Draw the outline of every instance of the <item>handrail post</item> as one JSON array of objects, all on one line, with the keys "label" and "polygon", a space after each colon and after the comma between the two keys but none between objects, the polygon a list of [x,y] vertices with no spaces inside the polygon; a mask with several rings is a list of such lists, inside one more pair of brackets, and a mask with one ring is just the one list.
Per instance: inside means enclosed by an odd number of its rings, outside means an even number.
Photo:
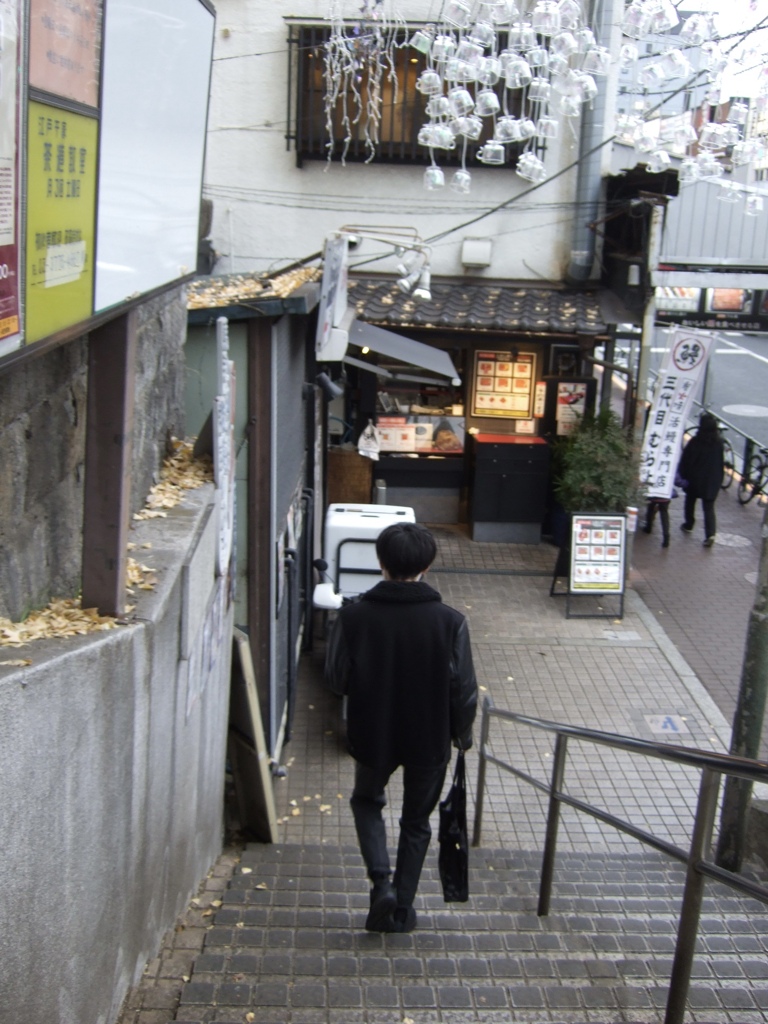
[{"label": "handrail post", "polygon": [[549,910],[560,815],[560,800],[555,794],[562,790],[567,749],[567,737],[559,732],[556,738],[550,788],[549,807],[547,819],[545,844],[542,865],[538,905],[537,912],[538,916],[546,916]]},{"label": "handrail post", "polygon": [[472,842],[473,847],[479,846],[481,833],[486,771],[486,747],[488,739],[490,718],[490,710],[492,703],[487,696],[483,703],[479,749],[479,758],[477,784],[474,822]]},{"label": "handrail post", "polygon": [[705,858],[711,846],[721,774],[709,768],[703,768],[689,854],[685,885],[679,923],[664,1024],[682,1024],[684,1017],[689,987],[703,896],[705,879],[698,866]]}]

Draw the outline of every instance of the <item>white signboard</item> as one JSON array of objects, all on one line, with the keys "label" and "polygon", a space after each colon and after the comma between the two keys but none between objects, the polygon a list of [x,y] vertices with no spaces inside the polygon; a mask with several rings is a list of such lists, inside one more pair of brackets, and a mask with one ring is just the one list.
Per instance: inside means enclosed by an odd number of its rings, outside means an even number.
[{"label": "white signboard", "polygon": [[325,242],[323,275],[318,315],[318,322],[316,338],[316,356],[319,361],[336,361],[342,359],[346,351],[347,339],[343,339],[341,347],[333,341],[333,329],[339,326],[347,308],[347,263],[348,241],[347,236],[329,237]]},{"label": "white signboard", "polygon": [[622,515],[576,514],[572,518],[571,555],[569,593],[624,593],[624,579],[626,518]]},{"label": "white signboard", "polygon": [[698,330],[682,328],[673,332],[661,365],[655,394],[648,418],[640,461],[640,482],[647,486],[648,497],[671,498],[682,445],[682,438],[692,405],[701,388],[711,348],[714,343],[714,334]]},{"label": "white signboard", "polygon": [[234,532],[235,486],[234,420],[235,408],[235,388],[234,365],[229,358],[228,321],[223,317],[219,317],[216,326],[218,362],[218,393],[214,400],[213,419],[214,454],[214,478],[218,511],[217,571],[223,576],[229,567],[232,551]]},{"label": "white signboard", "polygon": [[101,106],[95,311],[102,310],[139,293],[150,291],[195,271],[215,17],[213,9],[201,0],[110,0],[105,6],[102,101]]}]

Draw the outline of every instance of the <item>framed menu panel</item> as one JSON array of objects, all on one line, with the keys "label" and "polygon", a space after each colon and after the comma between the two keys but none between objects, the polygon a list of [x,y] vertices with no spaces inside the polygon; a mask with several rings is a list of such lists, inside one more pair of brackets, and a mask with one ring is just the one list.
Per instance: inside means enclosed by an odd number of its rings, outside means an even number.
[{"label": "framed menu panel", "polygon": [[569,588],[570,593],[624,593],[624,556],[626,517],[621,515],[578,514],[572,520],[571,553]]},{"label": "framed menu panel", "polygon": [[503,351],[484,351],[475,352],[475,359],[472,401],[472,415],[478,417],[508,418],[530,420],[534,414],[534,388],[536,380],[536,356],[533,352]]}]

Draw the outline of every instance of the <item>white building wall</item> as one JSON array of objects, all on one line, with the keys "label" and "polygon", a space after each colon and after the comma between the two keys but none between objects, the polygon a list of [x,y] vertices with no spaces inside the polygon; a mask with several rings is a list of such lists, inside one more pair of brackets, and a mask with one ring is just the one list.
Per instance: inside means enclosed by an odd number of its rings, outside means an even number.
[{"label": "white building wall", "polygon": [[[302,0],[299,6],[271,0],[218,0],[204,195],[214,201],[212,240],[219,257],[214,273],[273,270],[321,250],[326,236],[347,223],[413,226],[425,240],[448,233],[433,245],[432,268],[434,275],[462,276],[461,247],[465,237],[493,238],[492,264],[479,276],[515,280],[560,281],[568,262],[573,220],[572,202],[578,153],[578,123],[562,125],[561,138],[551,145],[546,160],[551,180],[535,190],[510,167],[490,169],[475,161],[471,194],[459,197],[447,187],[439,192],[426,192],[422,183],[424,166],[380,166],[307,161],[298,169],[295,152],[285,146],[289,70],[286,16],[309,21],[327,16],[329,2]],[[436,4],[416,1],[400,5],[410,21],[425,21]],[[370,263],[370,271],[391,271],[391,263]],[[370,245],[360,255],[374,255]],[[508,202],[509,208],[489,212]]]}]

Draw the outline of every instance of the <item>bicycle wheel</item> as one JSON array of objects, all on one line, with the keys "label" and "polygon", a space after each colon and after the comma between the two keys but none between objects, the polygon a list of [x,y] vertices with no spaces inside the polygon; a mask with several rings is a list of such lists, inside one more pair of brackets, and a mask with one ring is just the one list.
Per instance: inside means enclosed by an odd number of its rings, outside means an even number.
[{"label": "bicycle wheel", "polygon": [[727,490],[731,485],[733,481],[733,476],[735,463],[733,450],[729,441],[723,438],[724,452],[724,474],[721,486],[722,490]]},{"label": "bicycle wheel", "polygon": [[744,472],[739,483],[737,495],[739,503],[745,505],[750,502],[758,490],[764,468],[761,456],[758,454],[753,454],[745,467]]}]

